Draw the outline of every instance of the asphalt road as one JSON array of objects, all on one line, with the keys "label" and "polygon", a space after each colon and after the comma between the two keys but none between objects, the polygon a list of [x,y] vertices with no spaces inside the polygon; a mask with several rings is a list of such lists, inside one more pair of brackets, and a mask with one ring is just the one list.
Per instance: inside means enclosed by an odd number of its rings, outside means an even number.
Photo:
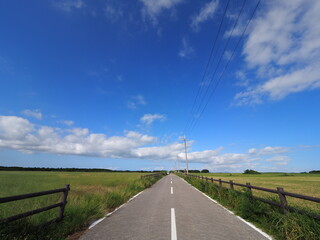
[{"label": "asphalt road", "polygon": [[190,239],[195,240],[209,239],[216,240],[225,240],[229,239],[240,240],[264,240],[268,238],[217,204],[212,201],[195,189],[182,179],[174,175],[168,175],[162,179],[114,213],[86,232],[80,239],[85,240],[99,239],[136,240],[186,240]]}]

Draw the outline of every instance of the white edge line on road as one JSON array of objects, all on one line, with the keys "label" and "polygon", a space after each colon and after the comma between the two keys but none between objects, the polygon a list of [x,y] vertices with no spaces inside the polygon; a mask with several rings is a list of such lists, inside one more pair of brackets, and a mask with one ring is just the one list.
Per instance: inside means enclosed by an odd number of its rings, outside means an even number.
[{"label": "white edge line on road", "polygon": [[171,208],[171,240],[177,240],[176,222],[175,215],[175,209],[173,208]]},{"label": "white edge line on road", "polygon": [[210,200],[218,205],[227,211],[231,214],[236,216],[237,218],[245,223],[258,232],[268,239],[271,240],[272,240],[272,237],[266,233],[264,232],[260,229],[256,227],[252,224],[248,222],[239,216],[237,216],[231,211],[220,204],[209,196],[204,193],[198,189],[193,186],[189,183],[183,179],[182,178],[180,178],[196,190],[205,196]]},{"label": "white edge line on road", "polygon": [[91,229],[92,228],[99,223],[105,219],[107,217],[104,217],[100,219],[91,224],[88,229]]},{"label": "white edge line on road", "polygon": [[99,219],[94,222],[90,225],[88,229],[90,229],[97,225],[98,224],[102,221],[107,217],[108,217],[114,213],[128,203],[141,194],[146,190],[144,190],[135,195],[131,198],[125,203],[121,205],[113,211],[105,215],[105,217]]}]

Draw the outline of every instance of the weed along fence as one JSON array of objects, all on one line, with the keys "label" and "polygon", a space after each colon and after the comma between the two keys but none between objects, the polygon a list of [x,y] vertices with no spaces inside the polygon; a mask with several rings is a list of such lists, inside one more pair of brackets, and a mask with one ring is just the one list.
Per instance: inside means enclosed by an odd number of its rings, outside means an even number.
[{"label": "weed along fence", "polygon": [[144,178],[155,177],[164,175],[164,173],[160,172],[158,173],[150,174],[146,175],[142,175],[141,178],[142,180]]},{"label": "weed along fence", "polygon": [[62,192],[62,195],[61,202],[48,206],[37,209],[19,214],[17,215],[2,219],[0,219],[0,224],[4,224],[20,219],[40,213],[46,211],[50,210],[54,208],[59,208],[58,213],[56,219],[54,219],[46,223],[46,224],[54,222],[58,222],[62,220],[64,216],[64,210],[67,203],[67,199],[68,193],[70,190],[70,185],[68,184],[63,188],[57,189],[39,192],[26,194],[0,198],[0,204],[16,201],[31,198],[47,195],[58,193]]},{"label": "weed along fence", "polygon": [[[224,181],[220,179],[217,179],[206,177],[195,175],[189,175],[189,174],[186,176],[190,177],[204,180],[212,183],[217,182],[219,187],[221,188],[224,186],[221,184],[226,184],[230,187],[229,188],[225,187],[223,188],[234,190],[235,192],[242,193],[241,191],[238,191],[234,189],[234,186],[238,186],[243,187],[247,189],[251,195],[252,198],[256,199],[268,204],[282,208],[284,212],[288,211],[301,213],[302,214],[306,214],[316,219],[320,220],[320,216],[318,215],[313,214],[306,211],[302,210],[289,206],[287,200],[286,196],[292,197],[317,203],[320,203],[320,198],[303,195],[284,191],[284,189],[280,187],[279,186],[276,190],[262,187],[254,186],[249,183],[243,184],[233,182],[232,180],[228,181]],[[254,189],[266,192],[271,193],[277,194],[279,198],[279,202],[275,202],[267,199],[255,196],[253,196],[252,191],[252,189]]]}]

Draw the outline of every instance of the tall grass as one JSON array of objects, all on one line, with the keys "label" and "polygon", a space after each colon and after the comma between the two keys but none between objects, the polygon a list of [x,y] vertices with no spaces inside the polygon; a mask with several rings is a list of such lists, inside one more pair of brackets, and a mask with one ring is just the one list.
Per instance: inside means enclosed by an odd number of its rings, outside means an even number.
[{"label": "tall grass", "polygon": [[295,240],[299,239],[304,240],[320,240],[320,222],[310,217],[296,213],[291,213],[289,212],[285,214],[279,208],[272,206],[251,198],[251,193],[246,190],[248,189],[242,189],[243,194],[239,194],[232,190],[224,188],[219,188],[218,185],[202,180],[183,176],[184,179],[201,191],[207,193],[212,198],[217,200],[221,204],[231,210],[236,214],[253,223],[271,235],[276,239],[280,239]]},{"label": "tall grass", "polygon": [[[68,198],[68,202],[65,211],[65,219],[61,222],[43,226],[41,224],[55,218],[58,210],[54,209],[0,227],[0,239],[65,239],[68,235],[86,228],[89,224],[125,202],[132,196],[155,183],[160,178],[150,178],[140,179],[141,173],[78,173],[72,172],[68,173],[54,172],[0,172],[0,197],[16,195],[59,188],[68,183],[71,187]],[[58,202],[61,196],[60,194],[50,195],[13,202],[0,205],[0,218],[3,218],[49,205]]]},{"label": "tall grass", "polygon": [[[305,195],[307,195],[320,198],[320,174],[311,174],[289,173],[272,173],[252,174],[230,173],[214,173],[204,174],[195,174],[198,175],[212,177],[216,179],[221,179],[227,181],[232,180],[237,183],[245,184],[248,182],[255,186],[264,187],[273,189],[277,190],[277,187],[282,187],[285,191]],[[320,204],[291,197],[287,197],[287,200],[290,206],[296,207],[305,210],[309,210],[314,211],[320,213]],[[264,198],[277,197],[276,194],[272,193],[265,192],[252,189],[254,196],[256,196]],[[241,187],[235,185],[235,190],[241,190]],[[226,187],[229,187],[229,184],[222,184]]]}]

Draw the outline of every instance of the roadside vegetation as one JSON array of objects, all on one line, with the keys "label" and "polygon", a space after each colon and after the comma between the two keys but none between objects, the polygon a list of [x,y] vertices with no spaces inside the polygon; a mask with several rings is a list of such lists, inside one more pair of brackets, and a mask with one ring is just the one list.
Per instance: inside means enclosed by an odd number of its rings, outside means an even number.
[{"label": "roadside vegetation", "polygon": [[[219,188],[217,184],[213,184],[200,179],[187,177],[182,174],[180,174],[186,181],[211,197],[227,208],[231,210],[236,214],[247,220],[271,235],[276,239],[283,239],[294,240],[298,239],[305,240],[314,240],[320,238],[320,221],[305,215],[290,212],[284,213],[281,209],[251,198],[251,194],[247,189],[241,188],[242,194],[238,194],[236,191],[224,188]],[[268,181],[268,177],[280,178],[280,176],[275,177],[274,174],[265,175],[263,180],[261,177],[265,174],[254,175],[259,179],[253,177],[248,179],[245,175],[245,180],[241,178],[241,175],[237,174],[238,178],[232,178],[226,174],[204,174],[207,176],[224,179],[225,180],[234,180],[235,182],[242,183],[252,179],[251,185],[261,186],[264,181],[263,187],[273,187],[269,185],[276,184],[281,186],[283,182],[274,183],[275,179]],[[304,185],[304,192],[300,194],[310,195],[314,195],[310,190],[308,185]],[[318,214],[320,213],[312,208],[305,208],[308,212]],[[317,186],[310,186],[313,191],[313,188],[319,188],[319,182],[320,176],[318,176],[317,182]],[[277,201],[276,196],[268,196],[269,200]],[[291,190],[297,193],[299,193],[293,189],[288,187],[289,192]],[[295,182],[293,179],[289,182]]]},{"label": "roadside vegetation", "polygon": [[[251,185],[268,188],[275,189],[278,187],[282,187],[285,191],[294,193],[316,197],[320,198],[320,173],[268,173],[254,174],[232,173],[202,173],[200,174],[194,174],[208,177],[212,177],[215,179],[221,179],[227,181],[232,180],[237,183],[241,183],[243,184],[250,183]],[[289,197],[287,197],[288,202],[290,206],[297,207],[306,210],[310,210],[315,211],[320,213],[320,204],[312,202]],[[278,197],[275,194],[264,192],[257,190],[252,190],[254,195],[260,197],[267,198]],[[235,186],[235,190],[241,190],[241,187]],[[227,183],[222,185],[226,187],[230,187]]]},{"label": "roadside vegetation", "polygon": [[[68,196],[68,202],[65,211],[65,217],[63,221],[46,226],[42,226],[41,224],[55,218],[57,213],[58,209],[53,209],[46,212],[42,213],[1,226],[0,231],[0,239],[66,239],[68,235],[86,229],[89,224],[124,203],[139,192],[155,183],[161,177],[140,179],[140,176],[146,173],[128,173],[98,172],[92,173],[84,172],[80,173],[76,172],[27,172],[1,171],[0,178],[0,197],[10,196],[60,188],[69,183],[71,189]],[[35,209],[53,204],[58,202],[61,196],[60,194],[54,194],[41,197],[21,200],[0,205],[0,219]],[[71,239],[76,239],[76,237],[71,237]]]}]

